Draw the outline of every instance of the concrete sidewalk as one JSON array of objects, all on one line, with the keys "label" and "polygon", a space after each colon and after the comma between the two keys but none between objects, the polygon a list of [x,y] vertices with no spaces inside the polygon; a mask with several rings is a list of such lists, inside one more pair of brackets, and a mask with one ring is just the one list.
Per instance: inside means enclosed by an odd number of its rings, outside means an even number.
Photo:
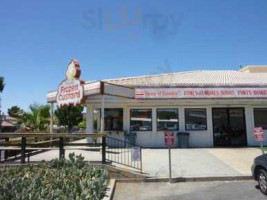
[{"label": "concrete sidewalk", "polygon": [[[256,148],[207,148],[203,149],[172,149],[172,177],[211,177],[234,176],[251,176],[250,168],[252,164],[255,157],[262,154],[261,153],[260,149]],[[168,163],[168,149],[143,149],[143,171],[153,177],[168,177],[169,172]]]},{"label": "concrete sidewalk", "polygon": [[[203,148],[201,149],[172,149],[172,177],[179,177],[187,178],[192,177],[213,177],[236,176],[251,176],[250,168],[255,157],[261,154],[261,150],[257,148]],[[151,177],[158,178],[165,178],[169,176],[168,157],[168,149],[143,149],[142,153],[143,157],[143,173]],[[100,151],[75,150],[66,150],[65,154],[67,159],[69,153],[73,152],[77,155],[82,154],[86,161],[101,162],[101,155]],[[58,158],[59,154],[58,150],[52,150],[39,154],[35,155],[30,158],[31,161],[39,161],[44,160],[48,161],[53,159]],[[114,165],[130,170],[130,168],[114,163]],[[114,156],[121,156],[120,153]]]},{"label": "concrete sidewalk", "polygon": [[[81,154],[85,159],[83,160],[88,161],[97,162],[101,162],[102,157],[100,152],[99,151],[95,151],[77,150],[66,150],[65,153],[65,158],[69,158],[68,157],[70,153],[75,153],[75,155],[79,155]],[[41,160],[49,161],[56,158],[59,158],[59,151],[57,150],[51,150],[49,151],[35,155],[30,157],[30,161],[43,161]],[[20,162],[19,160],[18,162]]]}]

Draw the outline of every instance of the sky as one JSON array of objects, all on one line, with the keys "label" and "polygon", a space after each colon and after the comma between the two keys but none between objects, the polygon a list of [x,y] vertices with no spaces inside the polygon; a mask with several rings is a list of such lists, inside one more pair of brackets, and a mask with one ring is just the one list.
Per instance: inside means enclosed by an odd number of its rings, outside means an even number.
[{"label": "sky", "polygon": [[120,0],[80,0],[76,1],[64,0],[26,0],[22,1],[6,0],[0,0],[0,76],[5,77],[6,87],[0,96],[2,100],[2,109],[5,113],[9,107],[16,105],[26,110],[33,103],[45,104],[47,91],[56,90],[59,84],[65,77],[65,71],[68,64],[73,57],[80,62],[82,73],[81,77],[86,81],[123,77],[164,73],[197,70],[212,70],[229,69],[238,70],[240,66],[251,65],[262,65],[267,64],[267,0],[134,0],[130,1]]}]

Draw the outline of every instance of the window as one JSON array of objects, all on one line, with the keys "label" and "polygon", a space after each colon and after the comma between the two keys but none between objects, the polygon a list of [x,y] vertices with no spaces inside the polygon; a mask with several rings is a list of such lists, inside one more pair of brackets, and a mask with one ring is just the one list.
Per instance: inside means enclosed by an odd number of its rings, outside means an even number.
[{"label": "window", "polygon": [[105,131],[122,131],[123,129],[123,109],[121,108],[113,108],[111,109],[105,109],[105,117],[104,121],[105,125],[104,127]]},{"label": "window", "polygon": [[[106,131],[122,131],[123,129],[123,109],[121,108],[117,108],[113,109],[105,109],[104,129]],[[96,132],[100,131],[101,127],[101,109],[96,109],[94,110],[93,119],[94,119],[93,123],[94,131]]]},{"label": "window", "polygon": [[254,111],[254,121],[255,127],[261,127],[266,130],[267,128],[267,108],[255,108]]},{"label": "window", "polygon": [[198,108],[187,108],[189,109],[185,109],[185,129],[188,130],[207,130],[207,124],[206,109]]},{"label": "window", "polygon": [[167,130],[171,131],[175,131],[179,129],[178,111],[178,109],[157,109],[157,130],[160,131],[167,131]]},{"label": "window", "polygon": [[133,131],[151,131],[152,129],[152,110],[150,109],[132,109],[130,112],[130,130]]}]

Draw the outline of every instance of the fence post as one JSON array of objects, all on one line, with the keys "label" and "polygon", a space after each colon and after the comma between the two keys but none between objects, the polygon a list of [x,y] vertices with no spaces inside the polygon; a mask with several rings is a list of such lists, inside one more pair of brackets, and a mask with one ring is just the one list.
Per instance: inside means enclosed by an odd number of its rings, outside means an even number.
[{"label": "fence post", "polygon": [[59,140],[59,159],[64,158],[65,158],[64,145],[64,141],[62,137],[60,137]]},{"label": "fence post", "polygon": [[102,139],[102,164],[105,164],[106,162],[106,136],[103,136]]},{"label": "fence post", "polygon": [[[9,150],[5,150],[4,153],[4,160],[6,161],[8,159],[9,155],[7,154],[9,154]],[[5,142],[9,142],[9,138],[5,138]]]},{"label": "fence post", "polygon": [[21,139],[21,163],[24,164],[25,163],[26,149],[26,138],[24,135]]}]

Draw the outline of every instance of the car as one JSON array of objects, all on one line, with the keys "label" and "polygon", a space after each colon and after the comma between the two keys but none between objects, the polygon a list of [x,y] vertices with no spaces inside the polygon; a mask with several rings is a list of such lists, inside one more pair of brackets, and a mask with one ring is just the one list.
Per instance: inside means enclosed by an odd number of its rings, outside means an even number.
[{"label": "car", "polygon": [[254,162],[251,168],[253,178],[257,181],[258,181],[260,191],[264,194],[267,195],[267,154],[266,154],[259,156],[254,159]]}]

